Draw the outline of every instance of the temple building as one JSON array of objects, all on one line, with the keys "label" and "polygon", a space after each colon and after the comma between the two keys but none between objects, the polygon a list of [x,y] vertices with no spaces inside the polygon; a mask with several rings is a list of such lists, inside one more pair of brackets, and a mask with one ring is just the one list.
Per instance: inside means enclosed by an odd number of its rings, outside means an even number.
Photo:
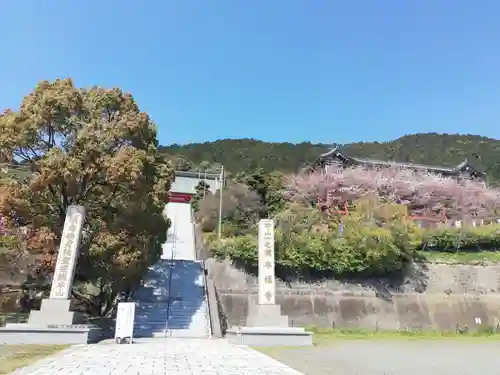
[{"label": "temple building", "polygon": [[313,170],[321,170],[327,173],[330,173],[343,168],[358,167],[378,168],[391,167],[410,169],[429,172],[441,175],[444,177],[452,177],[470,179],[484,179],[486,174],[478,170],[466,160],[453,167],[445,167],[433,166],[409,163],[405,163],[358,158],[346,155],[336,147],[330,151],[321,155],[310,167]]}]

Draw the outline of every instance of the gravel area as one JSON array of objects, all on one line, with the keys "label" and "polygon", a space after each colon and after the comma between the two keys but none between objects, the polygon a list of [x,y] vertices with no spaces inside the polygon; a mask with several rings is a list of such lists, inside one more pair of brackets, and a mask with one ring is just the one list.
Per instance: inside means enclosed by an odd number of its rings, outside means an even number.
[{"label": "gravel area", "polygon": [[500,375],[500,342],[470,341],[459,342],[453,341],[402,341],[398,340],[392,342],[370,341],[343,341],[327,346],[322,346],[311,348],[294,348],[272,349],[265,353],[299,371],[306,375],[486,375]]}]

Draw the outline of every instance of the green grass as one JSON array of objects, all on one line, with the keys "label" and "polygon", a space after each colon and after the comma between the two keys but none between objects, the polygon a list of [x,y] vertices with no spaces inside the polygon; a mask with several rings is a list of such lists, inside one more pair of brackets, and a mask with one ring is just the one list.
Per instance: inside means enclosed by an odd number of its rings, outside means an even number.
[{"label": "green grass", "polygon": [[8,374],[17,369],[22,368],[68,347],[68,345],[0,345],[0,375]]},{"label": "green grass", "polygon": [[373,331],[358,329],[325,329],[310,327],[306,329],[313,333],[313,340],[316,345],[320,345],[330,341],[343,340],[446,340],[450,339],[455,340],[483,339],[500,341],[500,333],[496,332],[494,328],[486,327],[482,330],[461,334],[457,332],[443,331],[387,331],[383,330],[377,331]]},{"label": "green grass", "polygon": [[450,252],[428,251],[420,251],[419,254],[425,259],[429,262],[434,263],[461,264],[500,264],[500,251],[496,251],[458,252]]},{"label": "green grass", "polygon": [[[480,341],[484,340],[491,341],[500,341],[500,333],[494,333],[495,329],[486,328],[482,331],[468,333],[462,334],[454,332],[438,331],[373,331],[358,329],[323,329],[309,326],[306,330],[313,333],[313,347],[321,347],[335,345],[347,340],[393,341],[394,340],[411,341],[415,340],[430,341],[442,340],[465,341],[469,341],[473,340]],[[297,349],[297,347],[256,347],[253,348],[267,355],[272,356],[282,350],[287,349]]]}]

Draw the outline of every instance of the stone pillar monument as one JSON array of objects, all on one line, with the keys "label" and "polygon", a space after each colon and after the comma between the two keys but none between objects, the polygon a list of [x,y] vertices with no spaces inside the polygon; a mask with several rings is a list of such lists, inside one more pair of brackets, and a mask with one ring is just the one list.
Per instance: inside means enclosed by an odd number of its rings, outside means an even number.
[{"label": "stone pillar monument", "polygon": [[258,301],[259,305],[275,305],[275,267],[274,244],[274,225],[273,220],[260,220],[259,224],[258,241],[258,276],[259,290]]},{"label": "stone pillar monument", "polygon": [[99,341],[101,337],[101,328],[91,324],[84,324],[84,315],[70,310],[71,294],[76,265],[85,217],[85,209],[81,206],[69,206],[67,211],[54,274],[52,282],[50,297],[42,301],[40,310],[32,310],[27,324],[8,324],[4,327],[0,327],[0,343],[9,344],[84,344]]},{"label": "stone pillar monument", "polygon": [[61,240],[49,299],[42,300],[41,309],[31,311],[28,324],[33,326],[68,325],[78,324],[82,322],[82,317],[80,314],[70,311],[71,293],[81,238],[82,229],[85,218],[85,208],[82,206],[69,206],[67,210],[63,231]]},{"label": "stone pillar monument", "polygon": [[275,303],[276,298],[275,295],[276,290],[275,281],[274,227],[274,221],[266,218],[259,221],[258,244],[258,305],[249,305],[249,314],[247,318],[247,326],[254,327],[288,327],[288,317],[281,315],[281,307]]},{"label": "stone pillar monument", "polygon": [[288,316],[281,315],[281,306],[276,303],[275,267],[274,236],[274,220],[264,219],[259,221],[258,248],[258,304],[250,304],[248,309],[249,313],[247,318],[245,327],[232,328],[227,331],[228,338],[232,341],[241,344],[257,346],[274,346],[278,345],[291,346],[307,346],[312,345],[312,335],[303,328],[297,327],[289,327]]}]

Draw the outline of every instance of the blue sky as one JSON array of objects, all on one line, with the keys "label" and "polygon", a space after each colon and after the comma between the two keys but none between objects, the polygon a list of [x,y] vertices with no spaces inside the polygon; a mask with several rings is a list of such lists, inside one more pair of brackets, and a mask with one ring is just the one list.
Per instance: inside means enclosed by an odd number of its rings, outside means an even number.
[{"label": "blue sky", "polygon": [[178,0],[118,1],[16,0],[3,3],[0,25],[0,37],[3,52],[0,61],[0,107],[16,108],[39,80],[70,76],[78,86],[119,86],[135,96],[142,110],[147,111],[158,125],[161,144],[208,141],[224,138],[254,138],[271,141],[343,143],[354,141],[388,140],[416,132],[435,132],[470,133],[500,138],[500,0],[343,0]]}]

